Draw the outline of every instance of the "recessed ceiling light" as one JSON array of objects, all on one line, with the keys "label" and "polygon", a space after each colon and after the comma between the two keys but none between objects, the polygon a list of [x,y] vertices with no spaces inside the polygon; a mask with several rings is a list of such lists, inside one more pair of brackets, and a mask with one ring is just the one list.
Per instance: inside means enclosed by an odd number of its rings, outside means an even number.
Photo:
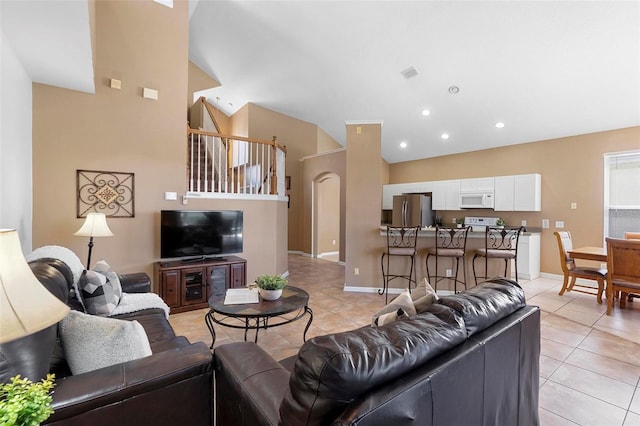
[{"label": "recessed ceiling light", "polygon": [[430,111],[426,109],[423,109],[425,110],[421,110],[423,111],[421,112],[423,116],[428,116],[430,115]]},{"label": "recessed ceiling light", "polygon": [[447,133],[443,133],[441,136],[441,138],[446,140],[447,139],[449,138],[449,134]]},{"label": "recessed ceiling light", "polygon": [[406,148],[407,147],[407,143],[403,141],[403,142],[400,143],[400,147],[402,148]]},{"label": "recessed ceiling light", "polygon": [[460,90],[461,89],[457,86],[453,85],[448,88],[449,93],[453,94],[457,94]]},{"label": "recessed ceiling light", "polygon": [[495,122],[495,127],[498,128],[504,128],[505,124],[502,122],[497,122],[496,124]]}]

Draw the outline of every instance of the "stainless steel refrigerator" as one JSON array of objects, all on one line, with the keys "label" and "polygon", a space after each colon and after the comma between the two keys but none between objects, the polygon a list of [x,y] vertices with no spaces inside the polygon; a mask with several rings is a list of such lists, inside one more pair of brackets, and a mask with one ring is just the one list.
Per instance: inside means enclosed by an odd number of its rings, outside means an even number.
[{"label": "stainless steel refrigerator", "polygon": [[432,197],[419,194],[407,194],[405,195],[397,195],[393,197],[392,226],[402,226],[406,227],[413,226],[418,226],[425,227],[434,225],[434,213],[432,209]]}]

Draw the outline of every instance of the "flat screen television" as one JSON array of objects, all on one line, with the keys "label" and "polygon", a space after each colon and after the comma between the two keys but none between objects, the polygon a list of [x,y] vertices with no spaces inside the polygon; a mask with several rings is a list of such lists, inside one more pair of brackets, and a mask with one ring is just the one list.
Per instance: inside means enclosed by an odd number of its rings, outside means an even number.
[{"label": "flat screen television", "polygon": [[206,210],[201,211],[185,210],[161,210],[161,258],[165,259],[170,258],[197,259],[208,257],[218,257],[243,251],[243,212],[235,210]]}]

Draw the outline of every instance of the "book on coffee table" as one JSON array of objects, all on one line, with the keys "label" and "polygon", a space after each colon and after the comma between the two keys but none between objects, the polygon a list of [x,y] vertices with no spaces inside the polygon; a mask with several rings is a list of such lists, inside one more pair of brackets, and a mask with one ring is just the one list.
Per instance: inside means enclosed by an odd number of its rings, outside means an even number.
[{"label": "book on coffee table", "polygon": [[232,289],[227,289],[224,302],[225,305],[242,304],[259,303],[259,295],[257,287],[252,289],[246,288],[234,288]]}]

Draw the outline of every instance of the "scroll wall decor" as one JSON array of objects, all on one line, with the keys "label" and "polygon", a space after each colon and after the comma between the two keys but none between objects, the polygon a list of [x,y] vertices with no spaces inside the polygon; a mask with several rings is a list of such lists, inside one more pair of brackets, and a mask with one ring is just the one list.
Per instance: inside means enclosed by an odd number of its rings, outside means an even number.
[{"label": "scroll wall decor", "polygon": [[86,217],[88,213],[95,212],[103,213],[109,217],[135,217],[134,192],[134,173],[127,173],[103,171],[77,170],[77,217],[82,218]]}]

